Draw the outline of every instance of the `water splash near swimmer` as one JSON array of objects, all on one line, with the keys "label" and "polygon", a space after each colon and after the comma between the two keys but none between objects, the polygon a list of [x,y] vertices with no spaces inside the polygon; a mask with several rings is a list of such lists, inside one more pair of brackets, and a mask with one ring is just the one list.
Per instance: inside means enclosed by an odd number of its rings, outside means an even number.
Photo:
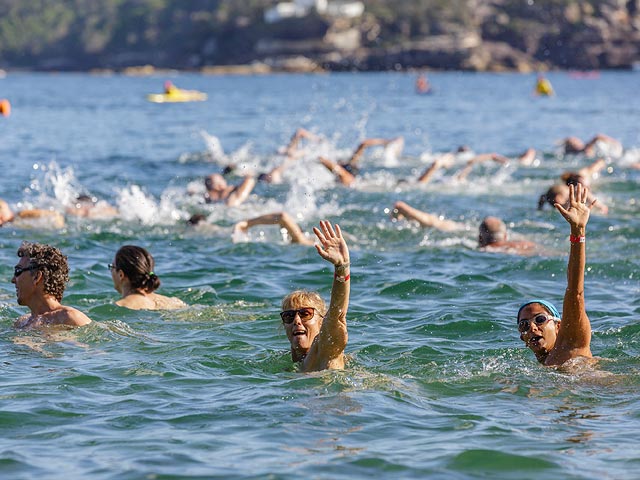
[{"label": "water splash near swimmer", "polygon": [[187,214],[176,207],[177,192],[171,191],[166,192],[162,195],[159,203],[150,195],[146,193],[137,185],[132,185],[127,188],[120,190],[118,193],[117,205],[123,219],[127,221],[138,221],[146,226],[172,224],[182,219],[186,218]]},{"label": "water splash near swimmer", "polygon": [[51,206],[66,207],[72,205],[82,189],[76,178],[72,167],[68,167],[64,170],[58,165],[56,161],[52,161],[47,165],[35,164],[33,168],[37,172],[41,174],[42,179],[32,178],[28,192],[37,196],[35,203],[41,207]]},{"label": "water splash near swimmer", "polygon": [[212,159],[217,162],[226,162],[226,156],[222,147],[220,140],[216,136],[208,134],[206,131],[202,130],[201,129],[200,134],[204,141],[207,149],[207,151]]}]

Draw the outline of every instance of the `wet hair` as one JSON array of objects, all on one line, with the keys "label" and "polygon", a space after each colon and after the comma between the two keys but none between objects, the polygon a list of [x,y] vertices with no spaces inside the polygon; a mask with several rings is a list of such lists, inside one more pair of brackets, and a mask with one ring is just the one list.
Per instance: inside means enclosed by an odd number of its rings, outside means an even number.
[{"label": "wet hair", "polygon": [[575,172],[566,172],[561,175],[561,179],[567,186],[580,184],[588,187],[590,183],[587,178],[579,173]]},{"label": "wet hair", "polygon": [[190,225],[195,226],[206,221],[207,217],[203,214],[194,214],[187,220],[187,224]]},{"label": "wet hair", "polygon": [[284,297],[282,301],[282,309],[285,310],[292,308],[293,306],[300,307],[314,307],[322,316],[326,315],[327,308],[325,303],[321,296],[317,292],[305,290],[296,290]]},{"label": "wet hair", "polygon": [[132,288],[152,292],[158,289],[161,283],[159,278],[154,272],[155,263],[151,254],[144,248],[132,245],[125,245],[118,250],[115,257],[115,268],[122,271],[129,280]]},{"label": "wet hair", "polygon": [[59,303],[62,299],[66,284],[69,280],[69,270],[67,258],[60,250],[49,245],[44,244],[24,242],[19,248],[17,252],[17,257],[24,257],[29,259],[29,266],[42,273],[44,282],[44,293],[53,296]]},{"label": "wet hair", "polygon": [[545,204],[548,203],[553,206],[556,202],[558,195],[565,195],[568,200],[568,189],[567,185],[563,184],[557,184],[549,188],[544,194],[540,196],[538,203],[538,210],[542,210]]},{"label": "wet hair", "polygon": [[486,217],[479,226],[479,246],[485,246],[506,240],[507,232],[507,228],[503,221],[496,217]]}]

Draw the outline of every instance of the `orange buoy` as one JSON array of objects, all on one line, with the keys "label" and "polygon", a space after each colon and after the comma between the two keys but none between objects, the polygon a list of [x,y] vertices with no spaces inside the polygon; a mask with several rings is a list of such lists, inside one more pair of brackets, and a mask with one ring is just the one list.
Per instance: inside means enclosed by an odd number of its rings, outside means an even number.
[{"label": "orange buoy", "polygon": [[0,115],[7,117],[10,115],[11,111],[11,106],[9,100],[5,99],[0,99]]}]

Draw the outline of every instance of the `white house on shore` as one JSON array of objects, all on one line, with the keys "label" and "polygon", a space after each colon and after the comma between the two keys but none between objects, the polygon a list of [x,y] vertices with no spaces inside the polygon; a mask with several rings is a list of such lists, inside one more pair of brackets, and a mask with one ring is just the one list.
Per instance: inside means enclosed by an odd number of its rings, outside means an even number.
[{"label": "white house on shore", "polygon": [[364,13],[364,3],[360,1],[339,1],[317,0],[295,0],[287,2],[280,2],[265,11],[264,16],[265,23],[275,23],[284,19],[296,17],[303,17],[309,14],[313,9],[319,13],[335,17],[350,18],[356,18],[360,16]]}]

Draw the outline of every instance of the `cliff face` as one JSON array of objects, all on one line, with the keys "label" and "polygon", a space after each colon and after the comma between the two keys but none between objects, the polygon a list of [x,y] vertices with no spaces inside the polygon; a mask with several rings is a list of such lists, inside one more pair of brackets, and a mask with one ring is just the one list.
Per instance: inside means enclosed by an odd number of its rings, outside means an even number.
[{"label": "cliff face", "polygon": [[268,0],[202,0],[191,2],[179,0],[104,0],[96,4],[85,0],[40,0],[38,8],[29,2],[7,0],[0,8],[0,68],[28,68],[48,70],[83,70],[95,68],[123,69],[131,66],[148,64],[161,68],[199,69],[212,66],[257,63],[279,69],[380,70],[414,68],[477,70],[592,69],[627,68],[640,61],[640,0],[367,0],[364,14],[353,17],[326,14],[312,9],[305,15],[266,23],[263,12],[277,2]]}]

